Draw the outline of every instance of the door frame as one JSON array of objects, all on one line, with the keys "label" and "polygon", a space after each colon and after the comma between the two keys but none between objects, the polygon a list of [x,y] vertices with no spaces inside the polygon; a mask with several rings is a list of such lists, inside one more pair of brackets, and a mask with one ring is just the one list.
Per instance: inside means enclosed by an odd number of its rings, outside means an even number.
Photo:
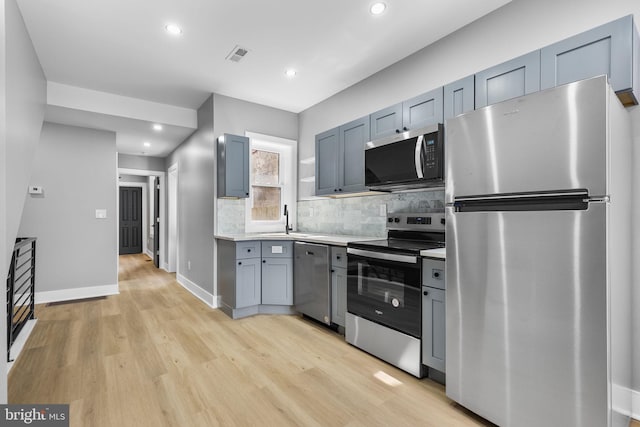
[{"label": "door frame", "polygon": [[[118,193],[121,186],[122,187],[133,187],[142,188],[142,241],[143,243],[142,248],[142,252],[148,255],[147,252],[148,230],[147,226],[148,222],[148,213],[147,204],[144,202],[148,200],[147,191],[148,183],[132,182],[118,182]],[[119,216],[119,196],[118,199],[118,213],[117,217],[118,225],[118,248],[119,246],[120,227]]]},{"label": "door frame", "polygon": [[[141,169],[118,168],[117,171],[118,176],[121,175],[150,176],[158,176],[160,184],[160,213],[159,211],[160,223],[159,231],[160,237],[160,267],[167,272],[166,257],[165,235],[166,231],[166,172],[162,171],[145,170]],[[117,200],[116,212],[117,216],[116,220],[119,225],[119,200]],[[118,235],[117,244],[119,248],[119,237]],[[116,257],[118,256],[116,252]]]},{"label": "door frame", "polygon": [[[179,206],[177,198],[178,194],[178,182],[179,178],[178,167],[177,161],[168,168],[167,189],[167,272],[177,272],[177,268],[179,264],[179,247],[178,243],[179,239],[178,235],[179,231],[178,222],[179,224]],[[172,231],[175,232],[175,240],[168,238],[172,235]],[[171,186],[172,180],[175,180],[175,186]],[[172,256],[174,252],[176,256]]]}]

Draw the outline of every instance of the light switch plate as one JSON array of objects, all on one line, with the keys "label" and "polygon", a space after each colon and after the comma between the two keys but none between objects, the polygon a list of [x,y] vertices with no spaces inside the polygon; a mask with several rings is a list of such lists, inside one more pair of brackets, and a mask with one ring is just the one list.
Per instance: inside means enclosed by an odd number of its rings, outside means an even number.
[{"label": "light switch plate", "polygon": [[31,194],[43,194],[43,187],[41,186],[30,186],[28,191],[30,195]]},{"label": "light switch plate", "polygon": [[95,213],[95,217],[98,219],[106,219],[107,217],[107,210],[105,209],[96,209]]}]

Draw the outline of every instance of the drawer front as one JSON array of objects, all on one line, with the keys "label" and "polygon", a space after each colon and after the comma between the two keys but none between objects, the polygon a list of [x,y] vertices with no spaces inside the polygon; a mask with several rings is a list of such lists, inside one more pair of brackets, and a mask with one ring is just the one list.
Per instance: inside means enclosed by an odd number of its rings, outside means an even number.
[{"label": "drawer front", "polygon": [[293,258],[293,241],[262,241],[262,258]]},{"label": "drawer front", "polygon": [[260,241],[244,241],[240,242],[236,242],[236,259],[261,258],[261,248]]},{"label": "drawer front", "polygon": [[340,247],[332,246],[331,251],[331,263],[332,267],[338,267],[347,268],[347,255],[345,247]]},{"label": "drawer front", "polygon": [[446,289],[445,282],[445,261],[441,260],[437,260],[428,258],[423,258],[422,281],[422,285],[444,290]]}]

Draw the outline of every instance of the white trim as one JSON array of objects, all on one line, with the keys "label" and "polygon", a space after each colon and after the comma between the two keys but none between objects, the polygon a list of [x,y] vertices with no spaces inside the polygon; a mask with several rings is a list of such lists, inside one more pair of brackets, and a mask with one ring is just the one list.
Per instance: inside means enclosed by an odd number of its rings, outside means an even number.
[{"label": "white trim", "polygon": [[218,298],[206,291],[196,284],[180,274],[176,274],[176,279],[179,284],[188,291],[207,305],[212,308],[219,308],[219,303]]},{"label": "white trim", "polygon": [[53,302],[68,301],[80,299],[100,297],[119,294],[119,287],[118,284],[108,285],[64,289],[52,291],[35,291],[35,303],[38,304]]},{"label": "white trim", "polygon": [[[166,265],[165,270],[169,272],[176,272],[179,264],[179,209],[178,196],[179,174],[178,163],[174,163],[169,167],[167,177],[167,233],[166,262],[162,265]],[[175,188],[172,189],[170,183],[172,176],[175,176]],[[172,231],[175,231],[175,237],[174,241],[170,240],[170,236],[172,235]],[[175,252],[175,257],[172,257],[172,252]]]},{"label": "white trim", "polygon": [[153,253],[152,251],[147,248],[149,247],[145,248],[145,255],[146,255],[153,260]]},{"label": "white trim", "polygon": [[164,264],[160,267],[165,271],[169,273],[174,273],[169,271],[169,268],[167,263]]},{"label": "white trim", "polygon": [[[142,188],[142,243],[142,252],[146,253],[148,249],[148,206],[147,208],[148,200],[148,196],[147,191],[148,185],[147,183],[133,182],[120,182],[119,180],[118,187],[131,187]],[[118,222],[118,237],[120,233],[120,225]],[[118,195],[118,204],[119,202],[119,193]],[[118,211],[119,213],[119,206]]]},{"label": "white trim", "polygon": [[28,320],[11,347],[10,356],[10,360],[13,361],[7,363],[7,373],[10,372],[13,365],[17,360],[23,349],[37,322],[37,318]]},{"label": "white trim", "polygon": [[640,391],[632,390],[632,412],[631,416],[636,420],[640,420]]}]

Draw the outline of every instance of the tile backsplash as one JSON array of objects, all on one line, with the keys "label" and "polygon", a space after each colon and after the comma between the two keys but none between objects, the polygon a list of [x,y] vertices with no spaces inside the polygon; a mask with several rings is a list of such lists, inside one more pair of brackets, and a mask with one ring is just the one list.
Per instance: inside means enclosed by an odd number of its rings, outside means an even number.
[{"label": "tile backsplash", "polygon": [[[298,201],[297,206],[297,222],[294,222],[297,231],[343,235],[354,235],[380,237],[386,236],[386,212],[417,212],[444,211],[444,190],[393,193],[356,197],[334,198],[321,198]],[[236,234],[245,232],[245,199],[217,199],[217,234]]]},{"label": "tile backsplash", "polygon": [[298,201],[297,231],[345,235],[355,235],[379,237],[386,237],[386,212],[417,212],[444,211],[444,189],[434,191],[427,191],[396,193],[357,197],[329,199],[318,199]]}]

